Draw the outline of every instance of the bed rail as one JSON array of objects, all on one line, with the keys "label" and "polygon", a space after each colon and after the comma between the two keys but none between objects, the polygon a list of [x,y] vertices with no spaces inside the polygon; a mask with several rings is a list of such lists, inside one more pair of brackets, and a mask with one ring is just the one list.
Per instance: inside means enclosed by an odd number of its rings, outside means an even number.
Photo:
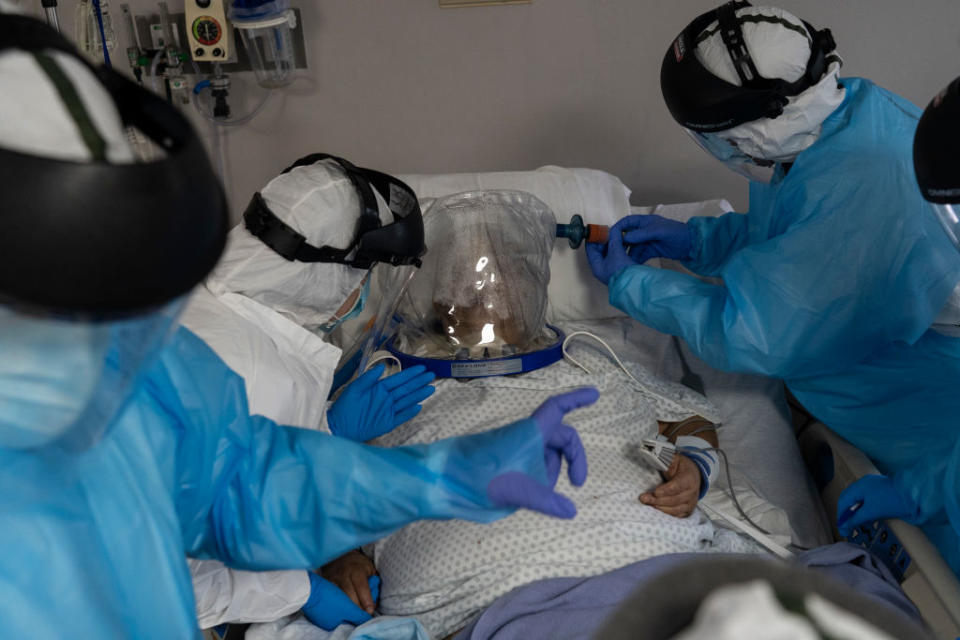
[{"label": "bed rail", "polygon": [[[957,638],[960,634],[960,582],[945,562],[939,552],[920,529],[900,520],[876,522],[872,530],[859,532],[851,541],[868,548],[888,566],[901,582],[901,586],[920,611],[931,630],[939,637]],[[865,454],[817,421],[804,428],[798,437],[805,463],[815,478],[836,538],[840,539],[836,527],[836,507],[840,493],[850,484],[862,476],[879,472]]]}]

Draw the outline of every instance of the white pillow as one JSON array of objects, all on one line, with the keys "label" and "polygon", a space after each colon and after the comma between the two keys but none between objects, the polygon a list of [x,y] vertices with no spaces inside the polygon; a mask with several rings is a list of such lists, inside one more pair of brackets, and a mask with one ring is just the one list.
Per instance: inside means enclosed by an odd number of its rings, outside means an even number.
[{"label": "white pillow", "polygon": [[676,221],[685,222],[694,217],[718,217],[734,210],[732,206],[725,198],[706,201],[670,204],[660,204],[653,206],[637,206],[631,208],[631,214],[655,214]]},{"label": "white pillow", "polygon": [[[526,191],[538,197],[553,210],[558,223],[567,223],[574,214],[580,214],[586,223],[611,225],[630,213],[629,190],[617,177],[602,171],[589,169],[571,169],[553,166],[547,166],[531,171],[397,176],[412,188],[421,201],[475,189],[510,189]],[[548,322],[558,322],[606,318],[624,316],[622,312],[609,305],[607,289],[592,276],[582,245],[579,250],[572,250],[564,239],[555,243],[550,263],[551,277],[548,293]]]}]

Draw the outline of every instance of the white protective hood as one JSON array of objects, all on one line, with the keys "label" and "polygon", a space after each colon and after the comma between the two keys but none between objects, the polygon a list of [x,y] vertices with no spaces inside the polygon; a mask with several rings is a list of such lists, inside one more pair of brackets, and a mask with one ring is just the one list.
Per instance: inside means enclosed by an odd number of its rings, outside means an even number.
[{"label": "white protective hood", "polygon": [[[845,90],[837,85],[841,63],[837,54],[833,54],[837,59],[829,64],[828,70],[819,83],[790,99],[782,114],[774,119],[764,118],[722,131],[717,134],[734,142],[739,149],[752,157],[781,162],[792,162],[799,153],[814,143],[819,136],[822,123],[844,100]],[[760,75],[767,78],[778,78],[791,82],[800,78],[805,70],[811,52],[809,34],[800,19],[788,12],[772,7],[754,6],[737,10],[737,18],[754,15],[770,19],[757,22],[746,20],[741,25],[746,45]],[[697,58],[708,70],[721,79],[739,86],[741,82],[718,31],[705,39],[696,48]],[[717,27],[715,21],[705,31],[713,31]]]},{"label": "white protective hood", "polygon": [[[35,55],[22,50],[9,49],[0,55],[0,76],[4,87],[17,89],[0,91],[0,144],[3,148],[23,153],[69,161],[88,162],[92,160],[92,154],[80,134],[77,123],[68,110],[47,73],[42,70]],[[110,163],[132,163],[135,158],[127,139],[118,111],[108,92],[79,59],[60,51],[49,50],[42,54],[53,59],[73,87],[96,130],[105,143],[105,156]],[[0,12],[6,12],[7,7],[0,4]]]},{"label": "white protective hood", "polygon": [[[229,232],[226,251],[221,261],[208,279],[207,286],[218,297],[230,292],[243,295],[276,311],[301,326],[310,329],[327,322],[361,283],[368,271],[336,263],[287,261],[250,233],[240,224]],[[264,202],[278,218],[304,236],[307,242],[316,247],[327,245],[345,249],[353,239],[361,208],[360,199],[354,187],[339,165],[332,161],[322,161],[309,166],[298,167],[273,179],[261,192]],[[381,221],[385,225],[393,222],[388,206],[374,189],[379,206]]]}]

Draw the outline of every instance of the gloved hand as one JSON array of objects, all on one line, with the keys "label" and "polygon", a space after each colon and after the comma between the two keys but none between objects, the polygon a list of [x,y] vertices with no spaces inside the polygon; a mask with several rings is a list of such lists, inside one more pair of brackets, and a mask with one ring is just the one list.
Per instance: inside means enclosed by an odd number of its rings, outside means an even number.
[{"label": "gloved hand", "polygon": [[907,497],[902,494],[889,477],[875,474],[862,477],[844,490],[839,499],[837,509],[838,520],[852,506],[858,502],[863,504],[837,529],[845,537],[849,537],[855,527],[881,519],[897,518],[911,521],[917,518],[917,506]]},{"label": "gloved hand", "polygon": [[[357,606],[340,588],[310,570],[308,574],[310,582],[310,596],[302,608],[303,613],[311,623],[327,631],[331,631],[343,623],[359,625],[372,619],[371,615]],[[374,600],[378,599],[380,580],[379,576],[370,576],[369,581]]]},{"label": "gloved hand", "polygon": [[628,254],[629,247],[625,244],[623,237],[623,227],[631,218],[640,216],[626,216],[610,228],[607,244],[587,243],[585,247],[588,262],[595,277],[604,284],[609,284],[610,279],[625,268],[639,263]]},{"label": "gloved hand", "polygon": [[320,574],[337,586],[356,604],[368,613],[373,614],[378,597],[378,590],[372,587],[379,587],[379,578],[376,574],[376,569],[372,561],[368,557],[358,550],[354,550],[339,557],[322,567]]},{"label": "gloved hand", "polygon": [[587,387],[548,398],[530,417],[539,427],[544,445],[544,457],[547,473],[547,485],[543,485],[531,476],[518,472],[510,472],[497,476],[491,480],[487,488],[487,494],[492,503],[499,506],[527,508],[560,518],[574,518],[577,509],[572,501],[553,490],[559,475],[562,457],[568,462],[568,476],[572,484],[579,487],[585,482],[587,474],[587,463],[584,449],[576,430],[562,422],[565,414],[577,408],[592,404],[598,399],[599,393],[595,388]]},{"label": "gloved hand", "polygon": [[647,215],[633,215],[623,218],[620,222],[623,241],[630,246],[628,253],[635,262],[641,264],[652,258],[663,257],[670,259],[683,260],[689,258],[692,251],[694,232],[687,224],[652,214]]},{"label": "gloved hand", "polygon": [[386,433],[415,416],[422,409],[419,403],[434,393],[434,387],[430,384],[436,376],[426,371],[423,366],[417,365],[381,380],[385,365],[379,364],[363,374],[348,385],[327,412],[327,421],[333,435],[359,442],[366,442]]}]

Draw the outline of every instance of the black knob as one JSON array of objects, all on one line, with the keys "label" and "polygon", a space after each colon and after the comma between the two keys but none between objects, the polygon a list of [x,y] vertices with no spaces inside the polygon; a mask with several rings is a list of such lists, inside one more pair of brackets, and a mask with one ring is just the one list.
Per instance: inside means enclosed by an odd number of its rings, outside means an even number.
[{"label": "black knob", "polygon": [[198,47],[194,52],[197,57],[201,57],[205,54],[205,50],[201,47]]},{"label": "black knob", "polygon": [[223,56],[223,52],[221,48],[217,47],[212,50],[212,52],[213,56],[218,57],[219,57]]},{"label": "black knob", "polygon": [[209,7],[211,3],[211,0],[196,0],[196,3],[199,8],[204,8],[204,9]]}]

